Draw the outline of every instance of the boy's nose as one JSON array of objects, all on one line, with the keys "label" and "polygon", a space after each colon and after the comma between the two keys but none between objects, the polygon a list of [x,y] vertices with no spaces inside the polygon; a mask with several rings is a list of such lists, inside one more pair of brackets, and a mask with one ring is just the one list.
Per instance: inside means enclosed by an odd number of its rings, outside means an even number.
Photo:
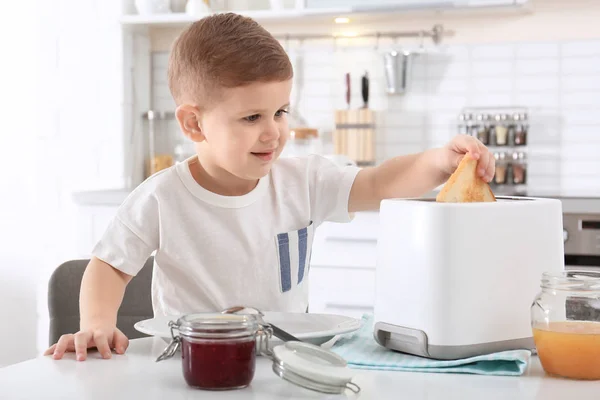
[{"label": "boy's nose", "polygon": [[265,128],[261,136],[261,141],[266,142],[278,139],[280,135],[279,128],[276,124],[270,124],[265,127]]}]

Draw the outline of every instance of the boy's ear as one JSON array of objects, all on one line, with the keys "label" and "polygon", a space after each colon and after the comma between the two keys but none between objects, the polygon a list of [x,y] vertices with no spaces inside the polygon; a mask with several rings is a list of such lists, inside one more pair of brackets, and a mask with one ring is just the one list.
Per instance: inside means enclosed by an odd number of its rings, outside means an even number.
[{"label": "boy's ear", "polygon": [[205,140],[205,137],[200,126],[201,113],[198,107],[190,104],[182,104],[176,108],[176,117],[180,127],[185,136],[194,142],[201,142]]}]

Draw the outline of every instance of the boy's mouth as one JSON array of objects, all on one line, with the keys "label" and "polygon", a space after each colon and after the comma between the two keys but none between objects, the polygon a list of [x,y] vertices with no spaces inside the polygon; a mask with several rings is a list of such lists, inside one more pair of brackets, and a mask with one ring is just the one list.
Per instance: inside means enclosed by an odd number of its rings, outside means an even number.
[{"label": "boy's mouth", "polygon": [[274,151],[271,151],[267,152],[252,152],[251,154],[263,161],[269,161],[273,158],[274,154]]}]

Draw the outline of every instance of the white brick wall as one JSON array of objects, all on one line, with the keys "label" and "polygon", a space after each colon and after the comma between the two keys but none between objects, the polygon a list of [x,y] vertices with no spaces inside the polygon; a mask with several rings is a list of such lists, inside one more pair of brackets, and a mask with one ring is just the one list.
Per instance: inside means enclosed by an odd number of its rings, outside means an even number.
[{"label": "white brick wall", "polygon": [[[456,133],[455,121],[462,107],[523,105],[530,108],[531,121],[529,153],[530,157],[529,186],[533,193],[547,191],[565,195],[584,194],[600,195],[600,115],[597,111],[600,106],[600,40],[464,45],[443,46],[415,59],[411,92],[403,96],[387,96],[380,53],[371,42],[357,40],[335,48],[328,41],[304,42],[301,48],[295,43],[288,43],[292,61],[301,53],[304,60],[304,84],[299,110],[306,119],[327,135],[332,130],[334,109],[344,107],[344,74],[350,71],[352,78],[352,107],[360,107],[360,76],[367,69],[371,78],[370,106],[381,114],[377,131],[377,151],[379,160],[443,144]],[[166,68],[167,52],[153,53],[153,105],[160,110],[171,110],[173,106],[166,84]],[[181,135],[174,125],[169,131],[177,137]]]}]

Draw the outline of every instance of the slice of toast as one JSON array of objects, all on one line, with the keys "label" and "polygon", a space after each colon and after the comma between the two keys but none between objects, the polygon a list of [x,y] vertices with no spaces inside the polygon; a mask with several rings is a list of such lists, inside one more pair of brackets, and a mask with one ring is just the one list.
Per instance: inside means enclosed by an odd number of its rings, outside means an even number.
[{"label": "slice of toast", "polygon": [[477,175],[477,161],[466,154],[455,171],[450,177],[436,198],[436,202],[495,202],[496,199],[489,185]]}]

